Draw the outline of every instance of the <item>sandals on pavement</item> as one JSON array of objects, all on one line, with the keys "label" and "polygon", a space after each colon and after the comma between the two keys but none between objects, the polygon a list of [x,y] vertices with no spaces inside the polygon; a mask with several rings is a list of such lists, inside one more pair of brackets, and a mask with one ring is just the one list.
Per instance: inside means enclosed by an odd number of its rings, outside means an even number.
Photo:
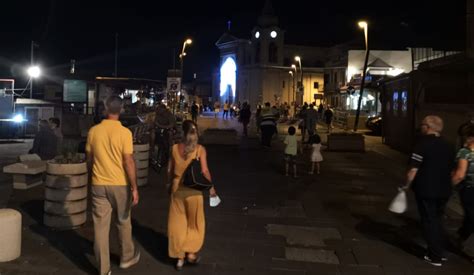
[{"label": "sandals on pavement", "polygon": [[178,259],[178,260],[175,267],[177,271],[181,271],[183,268],[185,262],[184,259]]},{"label": "sandals on pavement", "polygon": [[189,255],[186,258],[186,262],[192,265],[195,265],[199,263],[201,258],[199,257],[201,256],[195,255],[195,257],[194,258],[190,258]]}]

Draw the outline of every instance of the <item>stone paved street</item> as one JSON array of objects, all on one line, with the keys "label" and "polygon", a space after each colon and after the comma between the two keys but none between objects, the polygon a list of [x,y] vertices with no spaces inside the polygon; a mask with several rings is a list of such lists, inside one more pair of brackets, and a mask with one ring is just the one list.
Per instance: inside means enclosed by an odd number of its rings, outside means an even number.
[{"label": "stone paved street", "polygon": [[[317,274],[323,275],[362,274],[473,274],[474,266],[455,249],[450,249],[449,260],[442,268],[433,267],[422,260],[424,242],[421,234],[415,205],[411,193],[408,213],[396,216],[386,209],[396,192],[396,188],[404,179],[404,156],[385,147],[378,137],[367,137],[367,153],[323,152],[324,161],[319,175],[307,175],[309,165],[307,153],[298,158],[299,179],[283,176],[282,135],[275,139],[273,150],[263,151],[253,128],[249,138],[239,138],[237,145],[207,145],[210,169],[223,203],[217,208],[206,207],[206,241],[201,253],[202,263],[195,267],[184,266],[183,274],[250,274],[300,275]],[[13,190],[6,205],[23,213],[23,235],[22,256],[15,261],[0,264],[0,274],[95,274],[92,246],[93,231],[90,217],[85,226],[73,231],[54,231],[42,226],[43,186],[27,190]],[[149,185],[140,189],[141,202],[133,211],[133,234],[142,252],[142,258],[139,264],[125,271],[119,269],[117,255],[113,254],[113,274],[175,274],[173,266],[167,256],[166,228],[167,224],[168,198],[165,187],[166,178],[151,171]],[[225,121],[207,116],[199,118],[200,131],[210,128],[235,128],[241,131],[236,119]],[[12,155],[28,149],[26,143],[13,150],[3,143],[0,147],[2,165],[15,161]],[[460,223],[460,216],[448,209],[445,222],[449,233],[453,235]],[[114,227],[111,235],[112,253],[118,252]],[[2,174],[1,191],[8,190],[6,176]],[[280,132],[284,132],[287,126],[281,125]]]}]

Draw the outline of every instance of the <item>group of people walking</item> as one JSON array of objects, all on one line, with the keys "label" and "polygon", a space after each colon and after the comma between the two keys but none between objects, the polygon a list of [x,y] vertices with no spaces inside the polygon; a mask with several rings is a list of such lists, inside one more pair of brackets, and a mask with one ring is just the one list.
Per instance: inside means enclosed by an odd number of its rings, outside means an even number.
[{"label": "group of people walking", "polygon": [[299,122],[298,127],[301,131],[302,140],[304,141],[306,138],[306,132],[310,138],[315,133],[318,120],[323,120],[327,127],[328,134],[332,128],[332,122],[334,114],[330,106],[328,104],[325,109],[321,102],[317,110],[315,109],[317,104],[309,104],[309,105],[305,102],[298,113]]},{"label": "group of people walking", "polygon": [[[109,244],[109,235],[111,219],[115,216],[115,224],[118,229],[120,248],[120,268],[125,269],[137,264],[140,259],[140,251],[132,239],[131,209],[139,203],[139,193],[137,185],[135,165],[133,154],[133,144],[132,133],[120,124],[119,117],[123,106],[121,97],[116,96],[110,96],[105,103],[107,118],[89,130],[86,148],[88,162],[92,176],[92,209],[94,228],[94,250],[100,274],[111,274]],[[195,122],[188,120],[182,123],[183,137],[181,142],[171,147],[171,154],[167,170],[169,183],[170,203],[168,222],[168,236],[169,240],[168,253],[170,257],[176,259],[176,269],[181,270],[185,263],[192,264],[197,264],[200,260],[198,253],[204,242],[205,230],[204,201],[202,192],[183,185],[183,176],[189,164],[195,159],[199,159],[202,174],[209,181],[213,181],[207,164],[207,154],[205,148],[198,143],[198,129]],[[216,196],[216,191],[213,186],[209,191],[211,197]]]},{"label": "group of people walking", "polygon": [[216,119],[217,117],[221,111],[221,106],[222,108],[222,117],[223,119],[227,119],[237,117],[242,109],[242,106],[240,102],[233,104],[228,101],[225,101],[222,105],[222,107],[220,101],[216,101],[213,106],[214,110],[214,115]]},{"label": "group of people walking", "polygon": [[442,266],[443,262],[447,260],[445,252],[447,242],[442,225],[442,221],[445,208],[454,186],[459,192],[464,212],[464,222],[458,232],[461,242],[469,238],[474,231],[474,121],[460,132],[460,136],[462,148],[455,154],[454,148],[440,135],[443,129],[443,120],[437,116],[430,115],[424,118],[420,125],[421,136],[414,147],[410,160],[406,183],[402,188],[406,189],[411,188],[414,192],[424,234],[427,244],[427,250],[424,259],[435,266]]},{"label": "group of people walking", "polygon": [[[94,227],[94,249],[99,268],[100,274],[111,274],[110,264],[109,241],[110,224],[113,215],[118,231],[121,251],[120,268],[124,269],[139,263],[140,253],[132,238],[131,209],[139,203],[139,192],[137,186],[135,164],[133,157],[133,141],[131,132],[118,121],[123,107],[121,97],[111,96],[105,102],[107,117],[99,124],[91,128],[88,135],[86,149],[88,162],[92,176],[92,207]],[[454,149],[440,136],[444,126],[442,119],[436,116],[426,116],[420,125],[422,134],[411,155],[407,180],[404,189],[410,188],[414,191],[424,233],[428,246],[424,259],[434,265],[439,266],[446,260],[445,249],[445,241],[442,228],[442,215],[453,186],[459,189],[461,200],[465,213],[463,225],[459,231],[460,238],[466,240],[474,231],[474,122],[462,129],[462,147],[455,158]],[[201,165],[201,173],[209,181],[213,181],[207,162],[207,151],[199,142],[198,126],[195,121],[186,120],[182,124],[182,141],[171,146],[167,174],[169,182],[170,203],[168,222],[168,255],[176,260],[176,269],[181,270],[185,264],[197,264],[200,259],[198,254],[204,243],[205,229],[204,198],[203,192],[183,185],[185,171],[194,159],[198,159]],[[307,131],[309,137],[306,143],[304,136],[300,144],[295,137],[296,128],[290,125],[288,133],[284,140],[285,175],[289,175],[290,166],[293,170],[293,176],[297,177],[296,157],[306,146],[311,148],[309,174],[320,174],[320,163],[324,160],[321,151],[321,139],[316,130],[317,119],[324,116],[329,125],[332,118],[331,111],[327,114],[316,111],[313,104],[302,108],[304,121],[303,137]],[[261,142],[264,147],[270,147],[272,137],[276,132],[278,113],[269,103],[265,103],[264,107],[257,110],[257,118],[261,134]],[[243,103],[239,119],[243,125],[244,135],[247,135],[247,129],[251,116],[250,105]],[[208,192],[211,197],[217,196],[213,186]]]}]

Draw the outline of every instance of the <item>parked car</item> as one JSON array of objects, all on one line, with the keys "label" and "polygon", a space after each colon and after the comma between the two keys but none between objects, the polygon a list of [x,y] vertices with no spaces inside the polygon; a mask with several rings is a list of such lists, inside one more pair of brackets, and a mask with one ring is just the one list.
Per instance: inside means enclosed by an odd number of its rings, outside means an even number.
[{"label": "parked car", "polygon": [[366,127],[370,130],[375,134],[380,135],[382,131],[382,116],[378,115],[378,116],[369,117],[366,122]]}]

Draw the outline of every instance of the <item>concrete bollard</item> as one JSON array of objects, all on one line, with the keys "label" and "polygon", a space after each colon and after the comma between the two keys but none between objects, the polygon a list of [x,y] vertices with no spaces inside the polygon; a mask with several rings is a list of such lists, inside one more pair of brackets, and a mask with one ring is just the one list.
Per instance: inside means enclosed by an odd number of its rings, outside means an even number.
[{"label": "concrete bollard", "polygon": [[0,209],[0,262],[4,262],[11,261],[16,259],[20,256],[21,252],[21,236],[22,218],[21,213],[17,211],[12,209]]}]

